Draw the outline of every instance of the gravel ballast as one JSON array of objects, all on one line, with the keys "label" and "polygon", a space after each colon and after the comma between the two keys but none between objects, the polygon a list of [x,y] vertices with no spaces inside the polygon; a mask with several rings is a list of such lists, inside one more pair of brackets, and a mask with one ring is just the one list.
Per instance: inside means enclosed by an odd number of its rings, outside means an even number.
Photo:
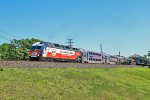
[{"label": "gravel ballast", "polygon": [[65,68],[69,67],[78,68],[96,68],[100,67],[105,68],[113,68],[111,67],[115,68],[118,67],[122,67],[126,68],[127,66],[127,68],[132,67],[130,68],[139,67],[141,66],[131,65],[117,65],[101,64],[88,64],[78,63],[74,63],[58,62],[46,62],[30,61],[0,61],[0,67],[16,68]]}]

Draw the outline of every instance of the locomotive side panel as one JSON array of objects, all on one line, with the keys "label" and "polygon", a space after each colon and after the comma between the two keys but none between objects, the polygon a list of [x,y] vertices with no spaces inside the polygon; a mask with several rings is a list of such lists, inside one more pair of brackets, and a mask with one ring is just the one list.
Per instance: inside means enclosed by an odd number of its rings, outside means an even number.
[{"label": "locomotive side panel", "polygon": [[47,53],[46,57],[51,58],[56,58],[65,59],[76,60],[77,56],[78,56],[76,52],[75,51],[71,51],[59,49],[53,48],[47,48],[49,49],[45,52],[47,52],[46,55]]},{"label": "locomotive side panel", "polygon": [[79,59],[81,55],[82,54],[78,51],[72,50],[66,50],[59,48],[55,48],[53,47],[52,49],[52,44],[49,43],[49,44],[45,42],[46,43],[41,44],[43,43],[36,43],[32,45],[32,48],[29,53],[30,57],[30,59],[48,59],[63,60],[81,60]]}]

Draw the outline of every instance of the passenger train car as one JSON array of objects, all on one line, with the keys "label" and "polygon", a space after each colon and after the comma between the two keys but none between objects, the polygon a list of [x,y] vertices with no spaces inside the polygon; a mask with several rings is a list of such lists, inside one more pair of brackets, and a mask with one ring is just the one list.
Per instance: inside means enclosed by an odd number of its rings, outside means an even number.
[{"label": "passenger train car", "polygon": [[118,64],[119,62],[119,57],[118,56],[110,55],[109,58],[109,64]]},{"label": "passenger train car", "polygon": [[101,53],[92,51],[80,49],[80,50],[82,53],[82,63],[103,63],[102,58],[102,54]]}]

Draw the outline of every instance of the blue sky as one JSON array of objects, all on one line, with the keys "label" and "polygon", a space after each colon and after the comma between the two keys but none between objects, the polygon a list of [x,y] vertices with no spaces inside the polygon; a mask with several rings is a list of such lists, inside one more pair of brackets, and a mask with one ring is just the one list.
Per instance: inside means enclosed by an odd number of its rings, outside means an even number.
[{"label": "blue sky", "polygon": [[[62,44],[66,44],[66,38],[73,38],[75,43],[74,44],[75,47],[80,47],[91,50],[99,51],[99,44],[101,43],[103,46],[103,51],[107,53],[116,55],[120,50],[121,55],[128,56],[136,53],[142,55],[147,54],[147,51],[150,50],[150,43],[149,45],[150,37],[150,0],[0,0],[0,36],[4,36],[7,37],[7,40],[0,38],[0,44],[5,42],[9,42],[8,40],[10,39],[14,38],[18,39],[25,38],[32,38],[32,37],[44,40],[45,41],[54,42]],[[6,34],[5,32],[12,34],[10,35]]]}]

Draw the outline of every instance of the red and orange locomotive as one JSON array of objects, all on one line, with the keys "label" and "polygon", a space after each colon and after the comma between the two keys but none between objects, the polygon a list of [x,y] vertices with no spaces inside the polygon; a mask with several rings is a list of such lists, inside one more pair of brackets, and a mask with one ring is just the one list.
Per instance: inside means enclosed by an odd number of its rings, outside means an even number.
[{"label": "red and orange locomotive", "polygon": [[32,60],[44,60],[59,61],[70,61],[77,62],[81,62],[81,51],[79,49],[75,48],[71,48],[68,46],[61,45],[53,43],[47,42],[36,42],[38,43],[34,43],[32,46],[31,50],[29,52],[29,59]]}]

